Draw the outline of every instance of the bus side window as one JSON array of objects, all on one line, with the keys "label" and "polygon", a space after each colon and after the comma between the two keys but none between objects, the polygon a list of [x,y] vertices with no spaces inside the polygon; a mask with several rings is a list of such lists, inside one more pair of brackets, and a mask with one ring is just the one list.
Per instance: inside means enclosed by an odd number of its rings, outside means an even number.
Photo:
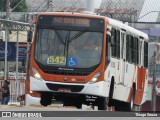
[{"label": "bus side window", "polygon": [[130,43],[131,55],[131,63],[134,63],[135,59],[134,61],[135,58],[134,57],[134,43],[135,45],[134,40],[132,35],[130,35]]},{"label": "bus side window", "polygon": [[142,54],[143,56],[142,49],[143,48],[142,45],[143,41],[142,43],[143,39],[143,38],[140,37],[139,40],[139,65],[142,66],[144,65],[142,64],[143,62],[142,63],[143,57]]},{"label": "bus side window", "polygon": [[111,48],[111,35],[107,34],[106,38],[107,38],[106,42],[107,40],[106,45],[106,56],[108,60],[110,60]]},{"label": "bus side window", "polygon": [[148,43],[144,41],[144,67],[148,68]]},{"label": "bus side window", "polygon": [[116,29],[112,28],[111,35],[111,43],[112,51],[111,49],[112,52],[111,53],[112,57],[116,57]]},{"label": "bus side window", "polygon": [[120,32],[121,31],[117,30],[117,34],[116,38],[117,38],[116,44],[116,48],[117,52],[116,50],[117,56],[117,58],[120,58]]},{"label": "bus side window", "polygon": [[130,63],[134,62],[133,61],[132,59],[133,59],[132,55],[133,57],[132,53],[133,55],[132,49],[133,47],[132,46],[133,42],[132,37],[131,35],[127,34],[126,39],[126,60]]},{"label": "bus side window", "polygon": [[129,35],[127,33],[126,38],[126,61],[130,62],[129,61]]},{"label": "bus side window", "polygon": [[138,38],[136,37],[134,37],[134,63],[137,64],[138,64],[138,60],[139,59],[138,56],[139,58],[138,54],[139,56],[138,52],[139,54],[138,47]]}]

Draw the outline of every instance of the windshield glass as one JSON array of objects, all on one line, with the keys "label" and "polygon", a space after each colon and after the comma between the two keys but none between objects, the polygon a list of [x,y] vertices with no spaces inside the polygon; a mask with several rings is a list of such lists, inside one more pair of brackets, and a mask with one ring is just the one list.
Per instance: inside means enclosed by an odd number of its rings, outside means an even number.
[{"label": "windshield glass", "polygon": [[44,65],[51,66],[78,68],[89,68],[97,65],[101,62],[103,33],[101,32],[97,32],[79,31],[63,30],[43,29],[39,29],[37,35],[37,37],[35,45],[35,60]]}]

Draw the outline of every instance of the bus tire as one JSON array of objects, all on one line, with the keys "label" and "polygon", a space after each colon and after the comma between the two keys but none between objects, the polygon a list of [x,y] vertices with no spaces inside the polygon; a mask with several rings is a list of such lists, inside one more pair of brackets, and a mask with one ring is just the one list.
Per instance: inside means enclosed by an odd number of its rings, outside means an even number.
[{"label": "bus tire", "polygon": [[129,105],[130,112],[131,111],[135,111],[135,106],[134,102],[135,96],[135,88],[133,88],[131,98]]},{"label": "bus tire", "polygon": [[82,107],[82,102],[79,101],[79,103],[77,99],[76,102],[72,100],[68,99],[68,100],[63,101],[63,106],[74,106],[79,109],[83,108]]},{"label": "bus tire", "polygon": [[133,88],[130,101],[129,103],[124,103],[124,110],[122,111],[134,111],[135,106],[134,102],[135,96],[135,89]]},{"label": "bus tire", "polygon": [[41,93],[41,98],[40,103],[41,105],[47,107],[45,106],[51,105],[52,99],[52,93],[44,92]]},{"label": "bus tire", "polygon": [[129,103],[121,101],[116,101],[115,104],[115,111],[130,111],[129,105],[130,107]]},{"label": "bus tire", "polygon": [[109,107],[114,106],[113,92],[114,90],[114,78],[112,76],[111,83],[109,93],[109,98],[108,105]]},{"label": "bus tire", "polygon": [[115,108],[116,111],[134,111],[135,106],[134,102],[135,94],[135,89],[133,88],[130,101],[128,104],[128,102],[116,101]]},{"label": "bus tire", "polygon": [[75,106],[77,109],[81,109],[82,107],[82,102],[77,102],[76,104],[75,102]]},{"label": "bus tire", "polygon": [[108,99],[103,97],[99,97],[97,102],[98,110],[107,110],[108,103]]}]

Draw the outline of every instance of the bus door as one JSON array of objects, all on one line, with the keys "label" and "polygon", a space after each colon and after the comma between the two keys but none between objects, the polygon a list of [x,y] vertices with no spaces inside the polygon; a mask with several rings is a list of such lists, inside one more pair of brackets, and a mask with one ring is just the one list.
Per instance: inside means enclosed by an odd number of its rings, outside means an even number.
[{"label": "bus door", "polygon": [[138,63],[140,66],[141,68],[143,65],[143,59],[142,55],[144,54],[143,51],[142,47],[143,48],[142,44],[143,46],[143,39],[144,38],[140,37],[138,43],[139,41],[139,47],[138,45],[139,49],[138,47],[139,54],[139,58]]},{"label": "bus door", "polygon": [[125,75],[126,72],[125,71],[126,55],[126,43],[125,45],[126,41],[126,31],[122,29],[120,32],[120,84],[124,85]]},{"label": "bus door", "polygon": [[143,84],[145,81],[144,82],[145,78],[145,72],[143,67],[144,65],[144,61],[143,63],[144,59],[144,56],[143,58],[144,54],[144,49],[143,51],[144,47],[144,41],[142,37],[140,37],[139,40],[139,65],[141,66],[138,66],[138,71],[137,69],[138,74],[137,79],[137,89],[142,90],[143,90]]}]

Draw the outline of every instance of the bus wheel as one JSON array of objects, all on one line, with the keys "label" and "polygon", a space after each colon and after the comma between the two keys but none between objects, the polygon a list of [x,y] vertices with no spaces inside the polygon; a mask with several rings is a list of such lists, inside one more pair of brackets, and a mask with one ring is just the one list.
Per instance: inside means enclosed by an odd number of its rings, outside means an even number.
[{"label": "bus wheel", "polygon": [[98,110],[107,110],[108,103],[108,99],[107,98],[99,97],[97,102]]},{"label": "bus wheel", "polygon": [[40,103],[41,105],[47,107],[45,106],[51,105],[52,99],[52,93],[44,92],[41,93],[41,98]]},{"label": "bus wheel", "polygon": [[115,111],[130,111],[130,103],[120,101],[116,101],[115,104]]},{"label": "bus wheel", "polygon": [[129,108],[131,112],[132,111],[134,110],[134,93],[132,92],[131,100],[129,104],[130,104]]},{"label": "bus wheel", "polygon": [[134,98],[135,100],[135,90],[133,89],[130,102],[130,106],[128,107],[130,107],[130,111],[134,111],[135,109]]},{"label": "bus wheel", "polygon": [[134,111],[135,106],[134,102],[135,94],[135,90],[133,89],[130,102],[129,103],[120,101],[116,101],[115,106],[115,110],[118,111]]},{"label": "bus wheel", "polygon": [[83,108],[82,107],[82,102],[78,102],[77,100],[77,102],[70,100],[67,100],[63,101],[63,106],[74,106],[79,109]]},{"label": "bus wheel", "polygon": [[77,102],[76,104],[75,102],[75,107],[79,109],[83,108],[82,107],[82,102]]}]

